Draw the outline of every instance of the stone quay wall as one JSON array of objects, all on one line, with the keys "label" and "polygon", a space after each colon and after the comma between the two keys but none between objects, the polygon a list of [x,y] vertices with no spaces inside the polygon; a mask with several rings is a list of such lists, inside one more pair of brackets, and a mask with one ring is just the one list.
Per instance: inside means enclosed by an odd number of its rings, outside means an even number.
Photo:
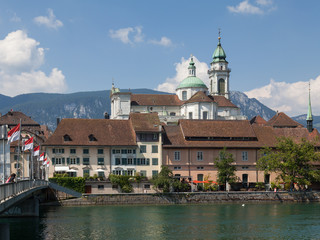
[{"label": "stone quay wall", "polygon": [[231,203],[260,202],[320,202],[320,192],[316,192],[311,192],[220,192],[198,193],[160,193],[152,194],[148,193],[132,194],[84,194],[82,198],[71,199],[60,201],[61,206],[99,205],[129,205],[168,204],[200,204],[223,203]]}]

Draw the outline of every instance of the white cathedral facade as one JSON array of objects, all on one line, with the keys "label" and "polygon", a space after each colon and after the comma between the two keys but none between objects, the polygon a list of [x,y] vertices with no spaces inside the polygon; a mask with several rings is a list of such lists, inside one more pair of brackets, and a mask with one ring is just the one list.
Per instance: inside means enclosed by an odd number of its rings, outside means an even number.
[{"label": "white cathedral facade", "polygon": [[111,119],[128,119],[131,112],[137,112],[144,113],[157,112],[161,121],[169,124],[176,122],[180,119],[224,120],[243,120],[247,118],[240,113],[240,109],[229,100],[229,76],[231,71],[228,67],[228,63],[226,60],[226,55],[221,45],[219,36],[218,45],[214,52],[208,73],[210,81],[210,88],[208,88],[202,80],[196,76],[196,67],[191,56],[188,70],[189,76],[182,81],[176,89],[176,94],[134,94],[130,92],[122,92],[113,85],[110,93],[111,103]]}]

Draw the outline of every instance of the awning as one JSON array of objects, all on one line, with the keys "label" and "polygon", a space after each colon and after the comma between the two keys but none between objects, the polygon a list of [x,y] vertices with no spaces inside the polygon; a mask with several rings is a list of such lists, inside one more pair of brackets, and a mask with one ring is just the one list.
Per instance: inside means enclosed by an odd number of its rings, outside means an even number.
[{"label": "awning", "polygon": [[79,171],[74,169],[70,169],[66,172],[77,172]]},{"label": "awning", "polygon": [[98,172],[105,172],[105,170],[101,169],[98,169],[94,171]]},{"label": "awning", "polygon": [[211,181],[202,181],[194,180],[193,183],[208,183],[219,184],[217,182]]},{"label": "awning", "polygon": [[69,167],[67,166],[55,166],[55,172],[65,171],[69,171]]}]

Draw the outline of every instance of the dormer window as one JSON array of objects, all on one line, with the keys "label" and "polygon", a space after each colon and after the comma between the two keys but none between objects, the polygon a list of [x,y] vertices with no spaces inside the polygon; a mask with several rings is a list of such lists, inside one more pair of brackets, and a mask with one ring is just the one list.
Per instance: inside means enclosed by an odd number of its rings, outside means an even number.
[{"label": "dormer window", "polygon": [[97,140],[94,136],[95,135],[91,134],[88,136],[90,142],[94,141],[98,141]]},{"label": "dormer window", "polygon": [[65,142],[69,141],[73,141],[72,140],[70,136],[66,134],[65,136],[64,134],[64,140]]}]

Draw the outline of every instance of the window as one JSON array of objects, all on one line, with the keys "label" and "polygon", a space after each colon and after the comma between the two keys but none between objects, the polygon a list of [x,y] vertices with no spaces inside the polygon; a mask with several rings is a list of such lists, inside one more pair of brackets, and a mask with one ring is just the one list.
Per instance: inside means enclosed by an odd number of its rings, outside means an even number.
[{"label": "window", "polygon": [[115,165],[120,165],[121,163],[121,162],[120,158],[115,158]]},{"label": "window", "polygon": [[127,154],[132,154],[132,149],[128,149],[127,152]]},{"label": "window", "polygon": [[202,161],[203,159],[203,152],[197,152],[197,159],[198,161]]},{"label": "window", "polygon": [[248,152],[247,151],[243,151],[242,154],[242,161],[248,161]]},{"label": "window", "polygon": [[120,154],[120,149],[113,149],[112,152],[114,154]]},{"label": "window", "polygon": [[191,112],[189,112],[189,119],[193,119],[193,113]]},{"label": "window", "polygon": [[14,155],[14,160],[18,160],[18,155]]},{"label": "window", "polygon": [[91,134],[88,136],[90,142],[94,141],[98,141],[97,140],[94,136],[95,135]]},{"label": "window", "polygon": [[66,134],[65,136],[64,134],[64,141],[72,141],[71,137],[70,136]]},{"label": "window", "polygon": [[270,174],[265,174],[264,179],[264,183],[266,184],[270,184]]},{"label": "window", "polygon": [[174,170],[181,170],[181,166],[176,166],[175,165]]},{"label": "window", "polygon": [[118,185],[114,184],[112,185],[112,189],[118,189]]},{"label": "window", "polygon": [[64,154],[64,149],[62,148],[53,148],[52,151],[53,154]]},{"label": "window", "polygon": [[249,167],[247,166],[243,166],[242,169],[245,170],[249,169]]},{"label": "window", "polygon": [[133,163],[133,158],[128,158],[127,161],[128,166],[129,165],[133,165],[134,161]]},{"label": "window", "polygon": [[150,189],[150,184],[144,184],[144,189]]},{"label": "window", "polygon": [[158,158],[152,158],[152,165],[158,165]]},{"label": "window", "polygon": [[20,168],[20,164],[19,163],[15,163],[14,166],[15,169]]},{"label": "window", "polygon": [[70,154],[76,154],[76,149],[70,149]]},{"label": "window", "polygon": [[157,176],[158,175],[158,171],[157,170],[153,170],[152,172],[152,176]]},{"label": "window", "polygon": [[146,177],[147,175],[147,171],[145,170],[141,170],[140,173],[140,175]]},{"label": "window", "polygon": [[127,170],[127,175],[129,176],[133,176],[134,174],[133,175],[133,170]]},{"label": "window", "polygon": [[205,168],[201,166],[196,168],[199,170],[203,170]]},{"label": "window", "polygon": [[140,153],[146,153],[146,145],[140,145]]},{"label": "window", "polygon": [[218,85],[218,93],[220,94],[224,94],[225,92],[225,80],[221,78],[220,80],[219,78]]},{"label": "window", "polygon": [[56,165],[60,165],[65,164],[65,158],[55,158],[55,163]]},{"label": "window", "polygon": [[182,100],[185,100],[183,101],[187,100],[187,91],[182,91]]},{"label": "window", "polygon": [[145,140],[145,136],[146,138],[145,134],[142,134],[141,132],[140,136],[140,140]]},{"label": "window", "polygon": [[198,182],[199,181],[203,181],[203,174],[198,174],[197,177]]},{"label": "window", "polygon": [[83,149],[83,154],[89,154],[89,149]]},{"label": "window", "polygon": [[174,154],[174,160],[179,161],[180,161],[180,151],[175,151]]},{"label": "window", "polygon": [[83,177],[89,177],[90,175],[90,170],[88,169],[83,169]]},{"label": "window", "polygon": [[99,170],[98,175],[98,177],[103,177],[104,179],[105,175],[104,172],[100,172]]},{"label": "window", "polygon": [[104,185],[98,185],[98,190],[104,190]]},{"label": "window", "polygon": [[156,145],[152,145],[152,153],[158,153],[158,146]]},{"label": "window", "polygon": [[104,165],[104,158],[98,158],[98,165]]},{"label": "window", "polygon": [[121,170],[114,170],[113,173],[115,175],[121,175]]},{"label": "window", "polygon": [[98,149],[97,152],[99,154],[104,154],[104,149]]},{"label": "window", "polygon": [[176,116],[176,113],[174,112],[170,112],[170,116]]},{"label": "window", "polygon": [[121,149],[121,154],[127,154],[127,149]]},{"label": "window", "polygon": [[155,133],[153,135],[153,140],[157,140],[158,139],[158,135],[159,134]]},{"label": "window", "polygon": [[73,157],[71,157],[70,160],[70,164],[77,164],[77,158]]},{"label": "window", "polygon": [[205,111],[203,113],[203,120],[209,119],[208,118],[208,113],[209,112]]},{"label": "window", "polygon": [[90,162],[89,158],[83,158],[83,165],[89,165],[90,163]]}]

